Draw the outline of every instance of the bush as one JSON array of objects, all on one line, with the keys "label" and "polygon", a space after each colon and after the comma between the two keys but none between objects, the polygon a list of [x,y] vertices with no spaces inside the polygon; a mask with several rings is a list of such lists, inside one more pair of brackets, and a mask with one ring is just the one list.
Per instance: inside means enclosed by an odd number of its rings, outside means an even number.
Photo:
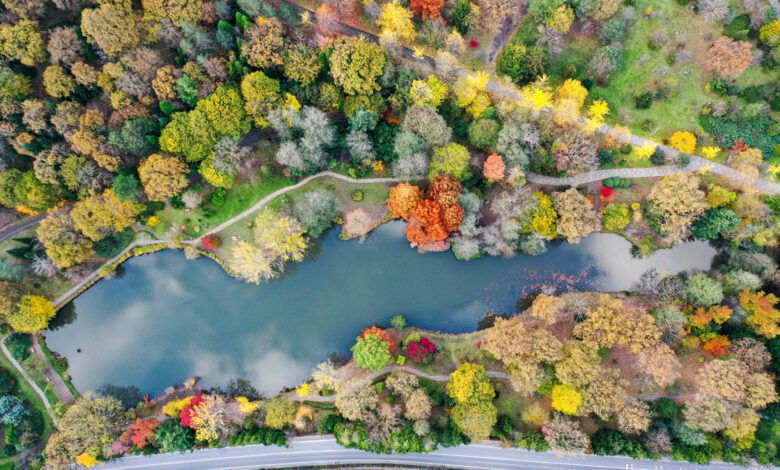
[{"label": "bush", "polygon": [[6,345],[14,358],[18,361],[22,361],[31,355],[29,350],[32,346],[31,340],[29,335],[14,332],[9,337],[6,342]]},{"label": "bush", "polygon": [[712,279],[702,272],[689,277],[686,283],[686,295],[689,301],[696,306],[708,307],[712,305],[719,304],[724,299],[722,287],[718,281]]},{"label": "bush", "polygon": [[592,448],[594,453],[598,455],[626,455],[638,459],[647,456],[640,444],[621,433],[611,429],[601,429],[595,433],[591,439]]},{"label": "bush", "polygon": [[709,114],[699,116],[700,123],[705,130],[714,137],[722,147],[732,147],[738,139],[742,139],[749,147],[761,149],[765,158],[773,154],[776,145],[780,144],[780,135],[774,135],[770,130],[772,119],[766,115],[761,115],[752,120],[738,121],[723,117],[719,117]]},{"label": "bush", "polygon": [[646,91],[634,97],[634,104],[637,109],[649,109],[652,105],[656,94],[651,91]]},{"label": "bush", "polygon": [[539,452],[545,452],[549,450],[549,445],[540,430],[532,430],[522,436],[517,442],[518,447],[529,450]]},{"label": "bush", "polygon": [[336,426],[343,423],[344,419],[339,415],[334,413],[330,413],[320,420],[318,424],[318,433],[322,435],[330,434],[334,433]]},{"label": "bush", "polygon": [[611,232],[622,233],[631,220],[631,215],[628,206],[622,203],[612,203],[605,208],[603,212],[603,221],[604,229]]},{"label": "bush", "polygon": [[362,190],[356,189],[358,190],[353,190],[350,195],[352,201],[357,202],[361,202],[364,198],[364,191]]}]

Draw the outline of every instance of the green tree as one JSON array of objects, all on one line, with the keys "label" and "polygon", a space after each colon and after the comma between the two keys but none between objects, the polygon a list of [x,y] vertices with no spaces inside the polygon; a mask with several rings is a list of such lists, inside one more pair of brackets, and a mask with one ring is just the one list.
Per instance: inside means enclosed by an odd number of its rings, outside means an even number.
[{"label": "green tree", "polygon": [[330,58],[330,71],[335,83],[343,89],[348,95],[369,95],[380,90],[380,86],[377,82],[383,71],[386,59],[385,54],[379,46],[366,40],[362,35],[358,38],[349,38],[337,40]]},{"label": "green tree", "polygon": [[435,150],[429,166],[429,178],[431,180],[440,174],[448,174],[456,178],[461,181],[468,179],[471,175],[469,164],[471,156],[467,148],[457,143],[452,143],[446,146],[438,148]]},{"label": "green tree", "polygon": [[170,419],[163,422],[155,431],[155,438],[161,453],[184,452],[191,450],[195,443],[194,431],[190,428],[186,427],[180,425],[179,420],[174,419]]},{"label": "green tree", "polygon": [[382,337],[377,334],[369,334],[362,337],[358,337],[356,344],[352,347],[353,357],[355,361],[359,366],[372,370],[380,370],[384,368],[388,365],[392,358],[390,350],[390,346]]},{"label": "green tree", "polygon": [[692,235],[696,238],[702,238],[712,240],[717,239],[721,234],[733,231],[737,228],[740,222],[740,218],[736,213],[729,209],[719,208],[713,208],[706,211],[693,225]]},{"label": "green tree", "polygon": [[124,201],[135,201],[140,197],[142,190],[139,180],[135,175],[126,173],[120,173],[115,178],[112,187],[113,190],[119,198]]},{"label": "green tree", "polygon": [[44,183],[37,179],[33,171],[26,171],[21,177],[14,188],[14,193],[17,203],[25,206],[33,211],[40,212],[52,207],[59,197],[59,193],[55,187],[49,184]]},{"label": "green tree", "polygon": [[622,233],[631,220],[631,215],[628,206],[623,203],[610,203],[603,211],[603,222],[605,230],[617,233]]},{"label": "green tree", "polygon": [[14,188],[18,185],[23,173],[19,170],[13,168],[8,170],[0,172],[0,204],[9,208],[15,208],[18,203],[14,190]]},{"label": "green tree", "polygon": [[294,424],[295,422],[297,406],[295,402],[289,400],[283,397],[277,397],[265,402],[264,406],[265,412],[265,425],[273,429],[283,429]]},{"label": "green tree", "polygon": [[260,71],[256,71],[246,75],[242,81],[241,86],[241,91],[243,96],[246,101],[245,108],[248,115],[254,118],[255,125],[259,127],[264,128],[269,126],[269,122],[267,118],[270,112],[278,107],[281,102],[280,87],[279,81],[269,77],[264,73]]},{"label": "green tree", "polygon": [[722,302],[724,297],[722,287],[720,283],[703,273],[698,273],[688,278],[685,285],[686,296],[691,303],[698,306],[708,307]]}]

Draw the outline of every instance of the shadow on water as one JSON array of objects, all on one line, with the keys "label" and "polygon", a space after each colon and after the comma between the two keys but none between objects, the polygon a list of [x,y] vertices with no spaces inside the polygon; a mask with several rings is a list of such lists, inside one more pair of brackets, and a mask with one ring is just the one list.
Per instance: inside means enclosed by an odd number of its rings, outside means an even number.
[{"label": "shadow on water", "polygon": [[187,260],[181,251],[168,251],[132,259],[124,265],[125,274],[96,284],[60,313],[46,337],[51,348],[69,358],[71,376],[80,391],[93,390],[104,383],[135,384],[145,393],[155,394],[192,376],[204,377],[203,387],[225,385],[232,377],[247,377],[266,396],[308,377],[312,368],[333,352],[347,353],[361,329],[371,324],[387,325],[393,315],[403,313],[411,325],[455,333],[487,327],[493,319],[484,314],[511,315],[522,310],[519,300],[528,294],[578,289],[625,290],[647,269],[655,268],[662,274],[709,267],[716,250],[702,242],[687,243],[642,259],[631,258],[628,242],[613,234],[594,234],[577,245],[551,245],[547,253],[536,257],[517,256],[507,259],[484,257],[468,262],[459,262],[449,253],[430,253],[422,256],[406,242],[403,222],[385,224],[362,241],[341,241],[337,228],[313,243],[305,261],[288,267],[282,277],[259,286],[235,281],[210,259]]}]

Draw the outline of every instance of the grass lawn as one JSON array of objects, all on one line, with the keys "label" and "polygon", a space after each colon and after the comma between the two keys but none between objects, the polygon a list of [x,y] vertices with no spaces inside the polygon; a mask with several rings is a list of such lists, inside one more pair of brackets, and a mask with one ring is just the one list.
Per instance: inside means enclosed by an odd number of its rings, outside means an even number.
[{"label": "grass lawn", "polygon": [[48,436],[54,431],[54,425],[47,411],[43,402],[38,395],[19,372],[8,359],[4,354],[0,354],[0,365],[12,374],[25,398],[31,405],[34,409],[42,415],[44,424],[44,428],[42,438],[44,442]]}]

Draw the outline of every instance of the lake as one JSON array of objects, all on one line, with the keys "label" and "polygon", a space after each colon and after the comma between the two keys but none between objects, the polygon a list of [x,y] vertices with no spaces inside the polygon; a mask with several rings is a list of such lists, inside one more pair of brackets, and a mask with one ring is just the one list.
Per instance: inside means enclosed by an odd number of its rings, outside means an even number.
[{"label": "lake", "polygon": [[685,243],[643,259],[631,258],[629,242],[614,234],[593,234],[577,245],[559,244],[540,257],[517,256],[509,259],[486,257],[468,262],[456,261],[450,252],[420,254],[406,243],[403,222],[391,222],[377,229],[363,241],[340,241],[337,228],[329,232],[305,261],[290,268],[282,278],[259,286],[246,284],[225,274],[221,267],[206,257],[187,261],[181,251],[167,251],[132,259],[123,265],[121,277],[101,281],[71,303],[75,320],[46,334],[50,348],[68,357],[73,382],[81,392],[98,388],[101,384],[134,385],[153,395],[192,376],[202,376],[204,385],[224,385],[231,377],[247,377],[265,394],[273,394],[283,387],[299,385],[315,365],[334,352],[346,353],[363,327],[374,324],[387,325],[393,314],[404,313],[409,324],[450,332],[472,331],[488,311],[504,314],[514,313],[521,295],[548,287],[567,289],[615,291],[625,290],[652,266],[663,274],[692,269],[708,269],[717,250],[700,241]]}]

